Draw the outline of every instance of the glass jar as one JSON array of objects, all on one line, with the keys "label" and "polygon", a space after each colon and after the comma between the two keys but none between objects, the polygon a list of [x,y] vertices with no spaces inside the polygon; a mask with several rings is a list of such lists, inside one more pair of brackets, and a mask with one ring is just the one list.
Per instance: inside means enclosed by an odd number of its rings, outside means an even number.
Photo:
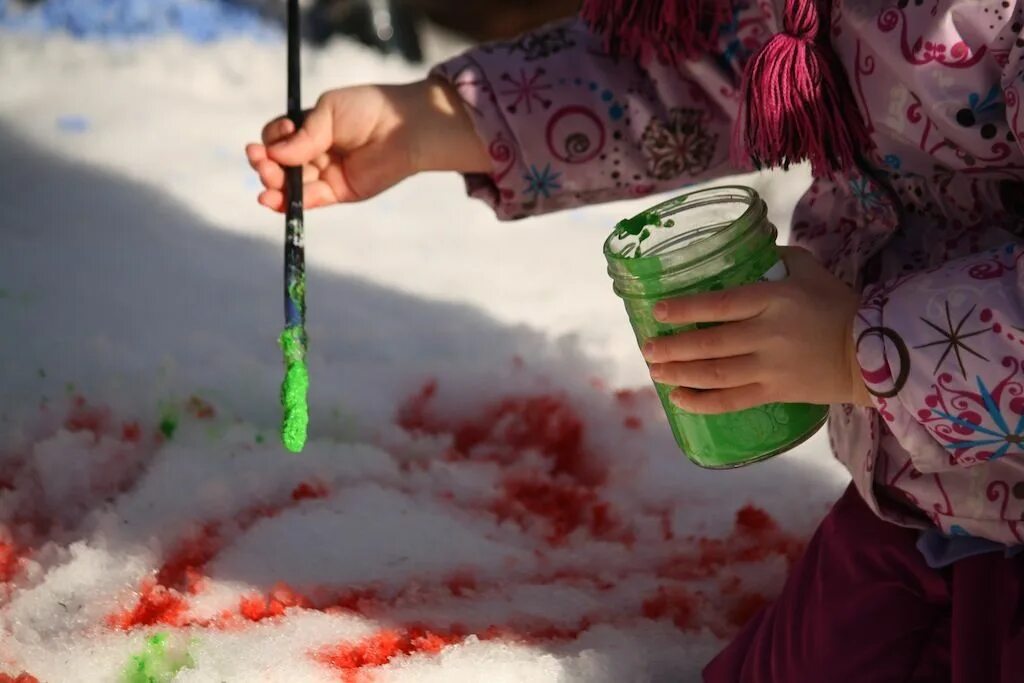
[{"label": "glass jar", "polygon": [[[767,217],[767,205],[753,189],[740,186],[723,186],[688,193],[666,201],[638,215],[620,222],[603,247],[615,293],[622,299],[639,345],[652,338],[675,334],[707,325],[678,325],[659,322],[653,317],[652,308],[659,300],[740,286],[763,280],[783,279],[787,274],[776,247],[777,230]],[[770,404],[722,415],[695,415],[677,408],[668,397],[674,387],[655,382],[655,386],[676,441],[690,460],[705,468],[732,468],[760,461],[792,448],[812,436],[826,420],[829,407],[809,404]]]}]

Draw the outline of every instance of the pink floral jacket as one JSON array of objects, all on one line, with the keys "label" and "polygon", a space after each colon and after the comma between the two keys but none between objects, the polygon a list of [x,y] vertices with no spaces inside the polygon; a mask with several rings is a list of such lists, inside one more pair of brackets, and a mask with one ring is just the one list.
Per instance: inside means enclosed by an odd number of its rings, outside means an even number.
[{"label": "pink floral jacket", "polygon": [[[1024,154],[1022,150],[1021,79],[1024,72],[1024,0],[861,0],[833,3],[832,40],[875,145],[869,173],[815,181],[794,213],[793,239],[811,250],[837,275],[864,292],[855,333],[859,360],[876,402],[875,409],[834,406],[829,424],[832,447],[872,509],[893,522],[1015,544],[1024,541],[1024,268],[1017,270],[1024,244]],[[721,35],[717,52],[679,65],[641,65],[605,55],[599,40],[576,20],[554,25],[512,41],[479,47],[436,68],[460,93],[493,159],[493,173],[466,177],[470,193],[489,202],[501,218],[515,218],[589,203],[644,195],[739,171],[728,164],[730,133],[736,113],[738,79],[751,52],[775,32],[782,1],[737,0],[734,21]]]}]

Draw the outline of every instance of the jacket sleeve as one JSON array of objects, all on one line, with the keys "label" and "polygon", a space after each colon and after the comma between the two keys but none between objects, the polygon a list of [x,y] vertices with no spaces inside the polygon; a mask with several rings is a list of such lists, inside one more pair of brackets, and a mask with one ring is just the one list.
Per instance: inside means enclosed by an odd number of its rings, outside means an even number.
[{"label": "jacket sleeve", "polygon": [[[1007,231],[1002,247],[946,263],[932,270],[907,275],[867,290],[854,329],[861,372],[887,425],[920,472],[940,472],[1006,458],[1024,458],[1024,273],[1021,268],[1024,244]],[[970,93],[959,106],[969,107],[978,125],[963,129],[964,146],[973,140],[980,159],[985,154],[1003,159],[997,163],[1020,168],[1024,135],[1020,74],[1024,64],[1024,32],[1007,16],[1004,26],[982,50],[989,50],[991,66],[966,87]]]},{"label": "jacket sleeve", "polygon": [[720,53],[677,64],[652,63],[643,67],[633,60],[612,58],[602,49],[602,41],[578,19],[553,24],[511,41],[482,45],[434,68],[433,73],[451,82],[459,93],[493,162],[491,173],[466,175],[467,192],[489,203],[501,219],[513,219],[579,205],[646,195],[738,171],[729,165],[730,134],[737,107],[740,64],[769,32],[774,17],[763,6],[740,10],[729,29],[722,32]]},{"label": "jacket sleeve", "polygon": [[1018,268],[1024,249],[1018,244],[1009,244],[996,250],[949,262],[936,269],[911,275],[868,289],[855,325],[857,353],[863,376],[883,418],[920,472],[939,472],[1007,457],[1024,458],[1024,273]]}]

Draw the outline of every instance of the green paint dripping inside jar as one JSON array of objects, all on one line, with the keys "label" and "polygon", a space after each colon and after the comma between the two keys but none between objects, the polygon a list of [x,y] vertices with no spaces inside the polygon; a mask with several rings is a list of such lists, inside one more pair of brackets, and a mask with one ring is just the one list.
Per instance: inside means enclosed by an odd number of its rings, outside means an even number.
[{"label": "green paint dripping inside jar", "polygon": [[[777,230],[767,218],[767,206],[754,190],[736,185],[695,191],[669,200],[631,218],[619,222],[603,247],[616,294],[622,299],[639,345],[650,339],[675,334],[707,325],[680,325],[658,322],[653,315],[654,304],[664,299],[736,287],[762,280],[784,278],[786,273],[776,246]],[[772,404],[721,415],[699,415],[687,413],[673,404],[669,396],[674,387],[654,382],[677,444],[692,462],[707,468],[732,468],[756,462],[793,448],[814,434],[827,419],[828,406],[801,404]]]},{"label": "green paint dripping inside jar", "polygon": [[281,439],[284,446],[290,451],[296,453],[301,452],[306,442],[309,418],[307,400],[309,377],[305,359],[305,334],[302,327],[293,326],[285,328],[279,339],[284,359],[286,370],[281,389],[282,422],[281,429]]}]

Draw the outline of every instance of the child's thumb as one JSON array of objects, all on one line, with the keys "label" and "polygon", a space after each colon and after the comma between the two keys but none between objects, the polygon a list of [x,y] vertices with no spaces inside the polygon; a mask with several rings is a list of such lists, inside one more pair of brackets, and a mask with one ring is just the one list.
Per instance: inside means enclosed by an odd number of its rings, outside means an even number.
[{"label": "child's thumb", "polygon": [[332,141],[332,117],[328,106],[318,103],[317,107],[307,113],[302,125],[297,131],[267,147],[267,154],[273,160],[284,166],[299,166],[308,163],[329,149]]}]

